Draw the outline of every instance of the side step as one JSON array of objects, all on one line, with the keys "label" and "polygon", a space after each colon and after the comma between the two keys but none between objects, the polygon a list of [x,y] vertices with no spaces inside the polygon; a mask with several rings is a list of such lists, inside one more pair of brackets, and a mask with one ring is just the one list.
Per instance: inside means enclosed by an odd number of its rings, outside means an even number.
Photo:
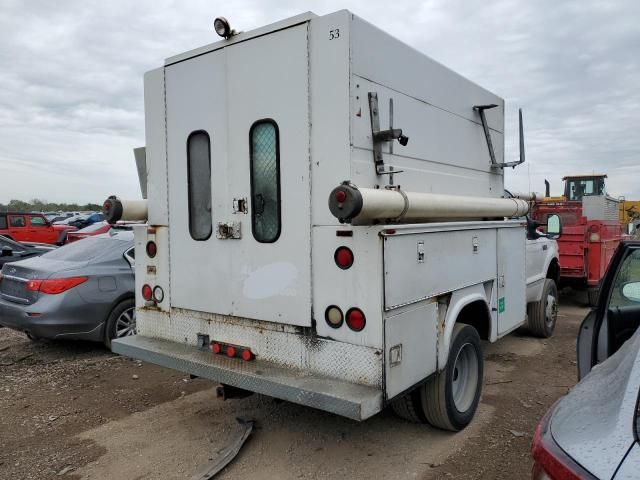
[{"label": "side step", "polygon": [[258,360],[248,362],[235,358],[229,358],[200,350],[194,346],[137,335],[114,340],[112,344],[112,351],[119,354],[258,393],[326,411],[359,421],[365,420],[379,412],[383,406],[382,391],[373,387],[355,384],[327,377],[314,376],[301,371],[280,367],[272,363]]}]

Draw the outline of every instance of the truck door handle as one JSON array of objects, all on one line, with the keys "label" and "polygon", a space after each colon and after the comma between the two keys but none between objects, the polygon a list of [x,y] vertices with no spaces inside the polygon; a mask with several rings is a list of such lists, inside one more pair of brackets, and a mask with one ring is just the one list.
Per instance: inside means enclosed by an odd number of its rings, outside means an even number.
[{"label": "truck door handle", "polygon": [[265,200],[262,194],[259,193],[254,195],[254,210],[255,214],[260,215],[264,213],[265,201]]}]

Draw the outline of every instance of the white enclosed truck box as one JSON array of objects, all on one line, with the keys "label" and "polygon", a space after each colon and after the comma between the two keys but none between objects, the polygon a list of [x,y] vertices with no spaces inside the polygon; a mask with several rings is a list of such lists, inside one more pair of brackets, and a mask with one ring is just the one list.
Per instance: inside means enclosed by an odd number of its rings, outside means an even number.
[{"label": "white enclosed truck box", "polygon": [[[483,361],[479,339],[493,341],[526,323],[525,220],[507,220],[527,213],[527,201],[503,198],[504,101],[345,10],[323,16],[308,13],[169,58],[164,66],[145,74],[146,177],[148,226],[134,226],[136,243],[137,335],[112,342],[114,351],[239,388],[288,400],[363,421],[391,403],[405,417],[453,430],[461,429],[473,418],[481,390]],[[111,213],[123,205],[112,202]]]}]

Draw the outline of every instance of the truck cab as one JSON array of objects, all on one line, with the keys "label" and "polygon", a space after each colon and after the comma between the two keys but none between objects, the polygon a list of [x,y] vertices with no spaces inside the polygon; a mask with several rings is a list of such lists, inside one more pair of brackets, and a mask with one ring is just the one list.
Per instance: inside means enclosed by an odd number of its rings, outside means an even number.
[{"label": "truck cab", "polygon": [[76,227],[61,225],[52,225],[43,214],[37,213],[3,212],[0,215],[0,234],[16,241],[23,242],[46,243],[44,244],[61,245],[64,241],[66,232],[76,230]]},{"label": "truck cab", "polygon": [[564,194],[565,199],[569,201],[582,201],[584,196],[599,195],[606,195],[605,182],[607,175],[603,174],[594,174],[592,175],[587,175],[565,176],[563,179],[565,185]]}]

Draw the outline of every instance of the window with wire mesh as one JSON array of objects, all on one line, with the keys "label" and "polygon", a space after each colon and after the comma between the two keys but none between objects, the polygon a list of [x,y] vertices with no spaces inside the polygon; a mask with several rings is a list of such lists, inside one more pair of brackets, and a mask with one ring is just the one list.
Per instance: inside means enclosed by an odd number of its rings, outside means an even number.
[{"label": "window with wire mesh", "polygon": [[192,239],[199,241],[207,240],[211,236],[212,230],[211,195],[211,166],[210,139],[208,133],[204,131],[195,131],[190,134],[187,140],[187,166],[188,188],[189,229]]},{"label": "window with wire mesh", "polygon": [[277,124],[272,120],[263,120],[255,122],[250,131],[250,152],[252,232],[255,239],[262,243],[271,243],[276,241],[280,235],[281,227],[279,146],[279,134]]}]

